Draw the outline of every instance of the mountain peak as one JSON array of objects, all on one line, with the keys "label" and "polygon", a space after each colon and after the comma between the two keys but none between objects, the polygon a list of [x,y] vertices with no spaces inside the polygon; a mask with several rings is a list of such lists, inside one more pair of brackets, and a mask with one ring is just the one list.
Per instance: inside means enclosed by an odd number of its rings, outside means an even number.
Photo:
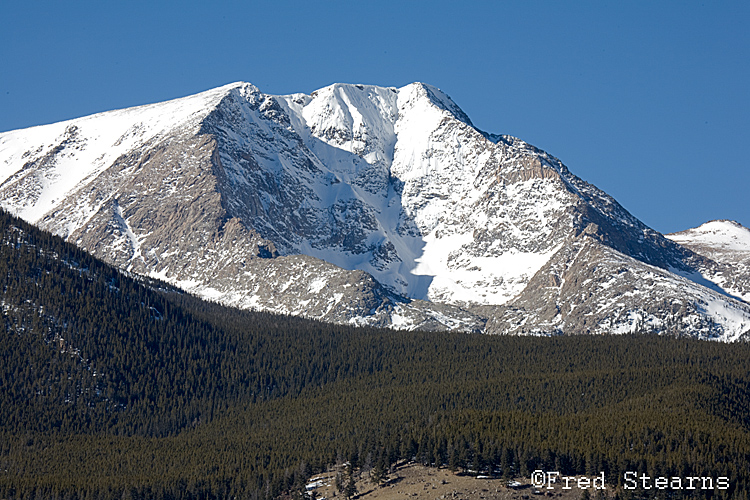
[{"label": "mountain peak", "polygon": [[415,82],[399,89],[399,93],[404,93],[408,95],[407,99],[415,97],[427,99],[431,104],[451,114],[459,120],[472,127],[474,126],[468,116],[449,96],[437,87],[421,82]]},{"label": "mountain peak", "polygon": [[750,230],[738,222],[731,220],[721,219],[709,221],[695,228],[667,235],[672,240],[682,243],[691,243],[709,245],[727,250],[741,251],[750,252]]}]

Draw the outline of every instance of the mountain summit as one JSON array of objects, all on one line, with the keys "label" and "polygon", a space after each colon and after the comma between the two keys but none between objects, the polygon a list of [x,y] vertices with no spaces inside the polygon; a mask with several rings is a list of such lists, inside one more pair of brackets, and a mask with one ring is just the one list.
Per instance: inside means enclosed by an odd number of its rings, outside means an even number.
[{"label": "mountain summit", "polygon": [[728,266],[721,259],[648,228],[605,193],[575,176],[556,158],[514,137],[486,133],[475,128],[466,114],[441,90],[419,82],[400,88],[336,84],[306,95],[271,96],[248,83],[234,83],[190,97],[0,134],[0,206],[128,271],[163,279],[200,296],[234,306],[302,315],[329,321],[388,326],[526,334],[653,332],[735,340],[750,333],[750,279],[727,279]]}]

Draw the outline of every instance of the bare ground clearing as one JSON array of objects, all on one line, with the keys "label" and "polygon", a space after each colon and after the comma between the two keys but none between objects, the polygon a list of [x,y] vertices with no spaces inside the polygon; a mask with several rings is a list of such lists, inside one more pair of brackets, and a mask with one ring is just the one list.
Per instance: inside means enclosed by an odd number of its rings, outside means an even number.
[{"label": "bare ground clearing", "polygon": [[[510,500],[530,500],[536,498],[551,498],[562,500],[578,500],[585,492],[574,486],[570,489],[564,489],[561,483],[554,484],[554,489],[534,488],[528,479],[518,479],[515,487],[508,486],[508,481],[500,478],[492,478],[455,473],[445,468],[434,468],[412,463],[398,465],[386,484],[379,486],[373,485],[364,473],[356,482],[358,494],[353,498],[364,500],[402,500],[411,499],[456,500],[460,499],[467,500],[493,499]],[[310,481],[310,485],[317,482],[319,486],[308,491],[315,491],[318,499],[345,499],[344,495],[336,490],[335,483],[336,471],[314,476]],[[599,490],[588,489],[591,499],[597,498]],[[608,485],[604,493],[613,494],[613,488]]]}]

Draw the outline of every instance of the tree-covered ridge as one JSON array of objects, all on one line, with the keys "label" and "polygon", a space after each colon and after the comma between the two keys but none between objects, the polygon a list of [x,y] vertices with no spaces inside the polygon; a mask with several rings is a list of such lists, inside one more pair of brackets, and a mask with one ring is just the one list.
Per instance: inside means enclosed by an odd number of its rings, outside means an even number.
[{"label": "tree-covered ridge", "polygon": [[732,490],[714,492],[717,497],[745,498],[750,482],[750,346],[641,336],[531,338],[392,331],[337,326],[293,318],[233,310],[197,300],[153,282],[134,281],[65,242],[0,213],[0,275],[4,326],[0,340],[0,498],[261,498],[299,489],[308,473],[347,459],[356,467],[411,458],[427,463],[524,476],[537,468],[568,473],[606,473],[609,484],[618,485],[625,470],[684,477],[691,474],[730,477]]}]

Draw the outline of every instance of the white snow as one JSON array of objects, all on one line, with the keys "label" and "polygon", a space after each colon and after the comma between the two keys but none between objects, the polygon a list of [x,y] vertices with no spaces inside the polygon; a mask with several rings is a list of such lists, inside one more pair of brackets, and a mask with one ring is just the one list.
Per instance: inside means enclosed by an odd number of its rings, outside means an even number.
[{"label": "white snow", "polygon": [[750,303],[750,292],[745,288],[734,286],[733,281],[735,272],[737,277],[747,276],[750,271],[750,230],[737,222],[726,220],[714,220],[706,223],[698,227],[681,232],[665,235],[670,239],[724,265],[725,269],[716,271],[713,267],[702,268],[700,273],[694,273],[690,275],[681,274],[696,282],[743,300]]},{"label": "white snow", "polygon": [[325,277],[321,277],[314,280],[310,283],[308,287],[308,291],[312,293],[318,293],[327,286],[327,280]]},{"label": "white snow", "polygon": [[722,220],[714,220],[706,223],[696,228],[690,229],[682,232],[670,234],[666,236],[676,242],[682,244],[696,244],[703,245],[718,250],[750,253],[750,229],[749,229],[734,221]]},{"label": "white snow", "polygon": [[698,309],[709,317],[718,325],[720,325],[724,333],[718,339],[730,342],[735,340],[744,332],[750,331],[750,317],[747,305],[731,300],[726,300],[722,297],[704,291],[701,295],[702,300],[698,302]]},{"label": "white snow", "polygon": [[121,226],[121,227],[133,250],[133,254],[130,260],[134,260],[138,258],[142,258],[141,251],[140,238],[135,235],[127,221],[123,216],[122,208],[118,204],[115,209],[116,217]]}]

